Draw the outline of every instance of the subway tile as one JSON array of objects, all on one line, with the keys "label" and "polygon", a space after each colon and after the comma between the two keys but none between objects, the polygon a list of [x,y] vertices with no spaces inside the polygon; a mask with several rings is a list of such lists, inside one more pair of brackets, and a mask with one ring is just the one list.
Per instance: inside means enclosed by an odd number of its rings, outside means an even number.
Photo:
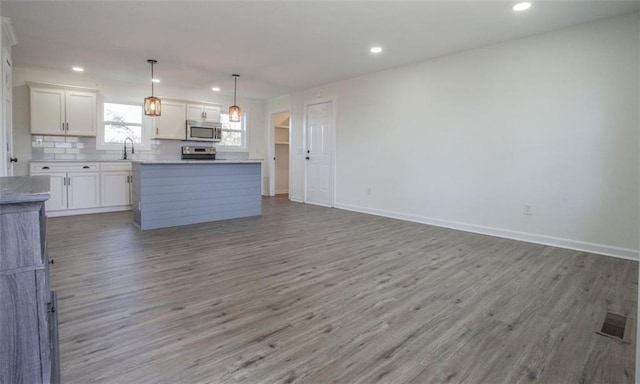
[{"label": "subway tile", "polygon": [[55,160],[76,160],[76,155],[74,154],[55,154]]},{"label": "subway tile", "polygon": [[81,151],[79,149],[75,148],[66,148],[66,150],[65,150],[67,154],[77,154]]},{"label": "subway tile", "polygon": [[75,147],[78,148],[85,148],[85,144],[83,143],[78,142],[78,143],[75,144]]},{"label": "subway tile", "polygon": [[65,149],[63,148],[44,148],[44,153],[60,154],[65,153]]},{"label": "subway tile", "polygon": [[65,141],[65,137],[63,136],[44,136],[43,139],[44,141],[55,142],[63,142]]},{"label": "subway tile", "polygon": [[72,143],[60,142],[55,142],[55,147],[58,148],[72,148],[73,146],[73,144]]},{"label": "subway tile", "polygon": [[52,142],[39,142],[35,141],[33,142],[32,143],[32,147],[35,148],[50,148],[54,147],[54,143]]},{"label": "subway tile", "polygon": [[66,138],[66,142],[69,143],[75,143],[79,141],[79,138],[77,137],[71,137],[67,136]]}]

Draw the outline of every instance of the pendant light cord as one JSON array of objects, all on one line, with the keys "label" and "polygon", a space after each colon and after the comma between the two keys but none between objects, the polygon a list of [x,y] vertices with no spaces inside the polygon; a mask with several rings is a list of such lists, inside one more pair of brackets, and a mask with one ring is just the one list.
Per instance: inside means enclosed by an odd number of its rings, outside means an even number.
[{"label": "pendant light cord", "polygon": [[154,97],[154,85],[153,78],[154,80],[153,71],[154,63],[155,62],[151,61],[151,75],[152,91],[152,97]]},{"label": "pendant light cord", "polygon": [[237,91],[237,81],[238,75],[233,75],[234,77],[234,105],[237,105],[236,99]]}]

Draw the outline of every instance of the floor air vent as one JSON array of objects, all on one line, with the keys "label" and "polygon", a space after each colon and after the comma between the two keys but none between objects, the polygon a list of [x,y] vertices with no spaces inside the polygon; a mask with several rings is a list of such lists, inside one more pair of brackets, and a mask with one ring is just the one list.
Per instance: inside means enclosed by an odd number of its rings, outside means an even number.
[{"label": "floor air vent", "polygon": [[627,317],[609,312],[607,312],[604,322],[601,329],[598,333],[599,334],[617,339],[624,340]]}]

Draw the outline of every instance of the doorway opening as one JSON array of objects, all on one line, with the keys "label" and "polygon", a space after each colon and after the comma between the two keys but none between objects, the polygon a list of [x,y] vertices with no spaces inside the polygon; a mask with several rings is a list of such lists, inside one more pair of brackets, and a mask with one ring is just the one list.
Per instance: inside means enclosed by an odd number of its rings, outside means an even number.
[{"label": "doorway opening", "polygon": [[271,195],[289,195],[289,180],[290,158],[290,111],[283,111],[271,115],[271,124],[273,131],[274,144],[273,153],[273,167]]}]

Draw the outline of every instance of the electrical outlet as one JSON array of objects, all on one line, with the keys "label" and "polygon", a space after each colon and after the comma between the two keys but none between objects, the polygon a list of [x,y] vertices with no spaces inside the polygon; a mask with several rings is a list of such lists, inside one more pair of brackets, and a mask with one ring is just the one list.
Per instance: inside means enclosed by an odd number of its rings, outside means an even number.
[{"label": "electrical outlet", "polygon": [[524,204],[523,207],[523,214],[526,215],[532,215],[532,205],[530,204]]}]

